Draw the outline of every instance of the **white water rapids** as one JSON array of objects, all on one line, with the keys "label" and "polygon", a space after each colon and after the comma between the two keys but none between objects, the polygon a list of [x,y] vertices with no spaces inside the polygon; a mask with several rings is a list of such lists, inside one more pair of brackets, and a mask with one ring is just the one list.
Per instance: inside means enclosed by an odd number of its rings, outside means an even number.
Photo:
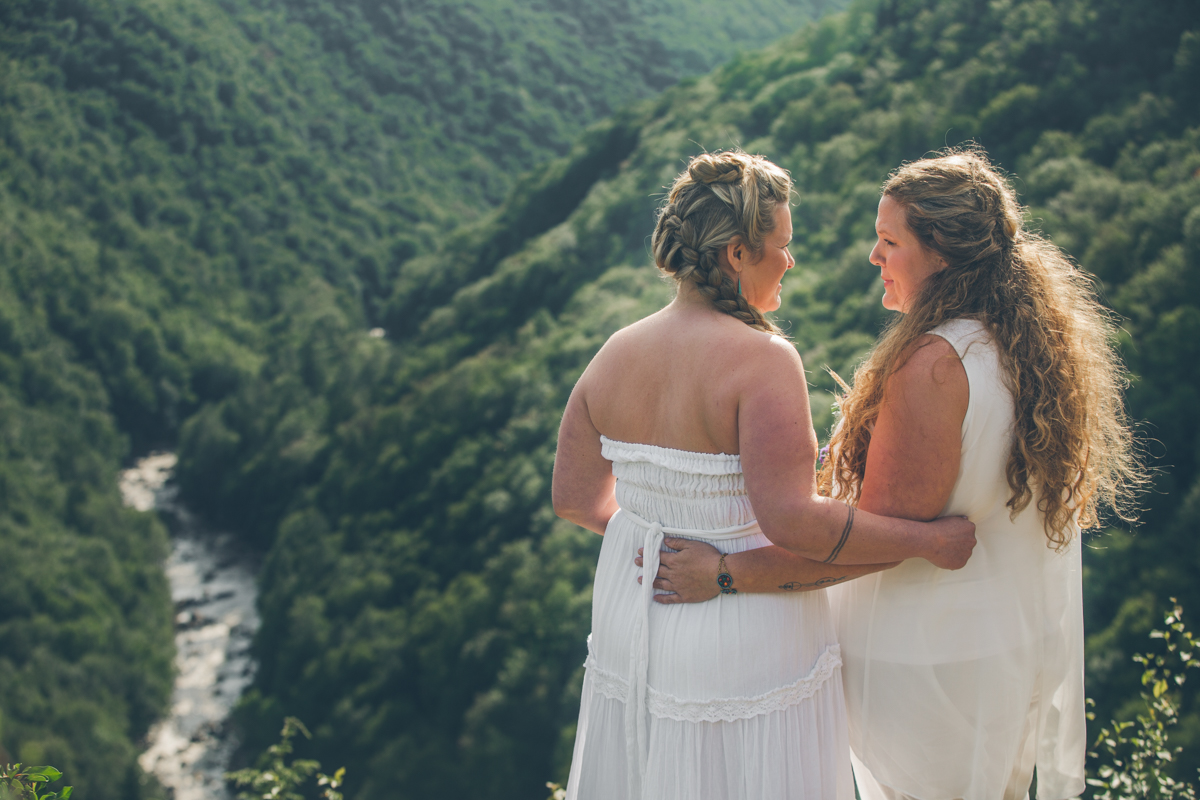
[{"label": "white water rapids", "polygon": [[250,641],[258,626],[254,559],[228,534],[209,533],[177,500],[177,488],[168,482],[177,459],[172,453],[151,454],[123,473],[119,484],[125,504],[143,511],[158,510],[171,532],[171,553],[165,565],[175,609],[176,679],[169,715],[151,728],[147,738],[148,747],[138,760],[143,769],[157,778],[174,800],[230,800],[223,776],[237,743],[228,723],[233,706],[252,679],[255,666],[249,655]]}]

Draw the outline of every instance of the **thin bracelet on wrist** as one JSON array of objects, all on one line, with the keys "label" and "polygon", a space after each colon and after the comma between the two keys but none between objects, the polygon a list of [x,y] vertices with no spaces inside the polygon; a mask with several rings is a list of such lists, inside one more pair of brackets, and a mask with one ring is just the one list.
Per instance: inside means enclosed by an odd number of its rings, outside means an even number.
[{"label": "thin bracelet on wrist", "polygon": [[733,582],[733,576],[729,573],[725,563],[725,554],[722,554],[719,561],[718,568],[717,583],[720,588],[720,594],[735,594],[739,591],[732,586]]}]

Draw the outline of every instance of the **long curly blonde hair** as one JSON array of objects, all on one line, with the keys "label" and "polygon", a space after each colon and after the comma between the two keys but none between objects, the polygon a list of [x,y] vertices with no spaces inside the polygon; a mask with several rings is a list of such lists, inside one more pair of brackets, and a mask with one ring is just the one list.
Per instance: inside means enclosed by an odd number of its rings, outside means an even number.
[{"label": "long curly blonde hair", "polygon": [[737,235],[755,256],[761,254],[764,241],[775,229],[774,215],[779,203],[789,203],[793,184],[787,172],[765,158],[732,150],[695,156],[674,182],[665,204],[661,207],[651,242],[656,265],[665,274],[679,283],[691,280],[716,309],[739,319],[753,328],[774,334],[781,334],[780,328],[739,294],[735,282],[719,268],[719,253]]},{"label": "long curly blonde hair", "polygon": [[1035,498],[1050,545],[1060,550],[1073,537],[1073,520],[1085,528],[1098,526],[1098,509],[1105,505],[1123,519],[1132,520],[1132,497],[1146,481],[1121,398],[1128,376],[1114,348],[1116,329],[1112,316],[1097,300],[1091,278],[1079,270],[1060,249],[1023,226],[1022,211],[1011,188],[978,149],[953,149],[900,167],[887,179],[882,192],[903,207],[907,224],[921,244],[948,264],[924,282],[907,312],[893,318],[840,400],[842,424],[834,433],[820,479],[823,489],[853,503],[859,498],[873,426],[884,401],[887,381],[914,351],[919,338],[946,321],[967,317],[982,322],[994,338],[1014,403],[1015,427],[1006,470],[1010,514],[1015,517]]}]

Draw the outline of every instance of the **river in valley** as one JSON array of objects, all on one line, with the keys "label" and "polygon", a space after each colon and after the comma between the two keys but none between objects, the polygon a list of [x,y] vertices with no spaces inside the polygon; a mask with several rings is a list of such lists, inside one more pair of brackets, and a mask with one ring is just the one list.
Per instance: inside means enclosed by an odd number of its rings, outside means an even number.
[{"label": "river in valley", "polygon": [[165,566],[175,610],[176,677],[169,715],[151,728],[145,752],[138,758],[142,768],[160,781],[174,800],[231,800],[222,776],[238,743],[228,720],[234,705],[253,677],[255,665],[250,656],[250,643],[259,623],[256,607],[256,560],[229,535],[206,530],[192,514],[178,502],[177,489],[169,480],[177,460],[173,453],[153,453],[122,473],[120,487],[125,504],[143,511],[157,510],[171,531],[171,552]]}]

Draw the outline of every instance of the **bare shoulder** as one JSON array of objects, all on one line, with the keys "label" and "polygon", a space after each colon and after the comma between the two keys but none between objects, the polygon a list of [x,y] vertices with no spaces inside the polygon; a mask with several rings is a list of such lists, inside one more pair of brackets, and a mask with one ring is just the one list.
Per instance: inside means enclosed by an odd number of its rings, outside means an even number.
[{"label": "bare shoulder", "polygon": [[612,333],[598,352],[597,357],[612,357],[623,353],[631,349],[640,349],[661,338],[663,333],[671,326],[668,306],[633,322]]},{"label": "bare shoulder", "polygon": [[644,347],[648,333],[648,322],[654,315],[644,318],[614,332],[609,337],[593,357],[580,380],[581,383],[586,383],[590,376],[599,372],[602,373],[616,365],[627,361]]},{"label": "bare shoulder", "polygon": [[755,349],[760,351],[760,357],[774,365],[782,369],[803,374],[804,369],[802,360],[794,345],[788,340],[779,335],[770,335],[755,331],[757,343]]},{"label": "bare shoulder", "polygon": [[791,388],[807,385],[802,359],[791,342],[779,336],[767,334],[747,327],[738,350],[739,373],[759,387],[777,386]]},{"label": "bare shoulder", "polygon": [[896,371],[888,378],[887,391],[889,395],[906,398],[921,404],[932,403],[938,407],[948,404],[965,406],[969,390],[966,371],[957,352],[947,340],[934,334],[926,334],[915,341],[907,357]]},{"label": "bare shoulder", "polygon": [[902,376],[906,380],[932,380],[938,383],[953,382],[960,376],[965,383],[966,377],[965,370],[957,352],[947,340],[935,334],[925,334],[914,342],[911,352],[897,371],[895,376]]}]

